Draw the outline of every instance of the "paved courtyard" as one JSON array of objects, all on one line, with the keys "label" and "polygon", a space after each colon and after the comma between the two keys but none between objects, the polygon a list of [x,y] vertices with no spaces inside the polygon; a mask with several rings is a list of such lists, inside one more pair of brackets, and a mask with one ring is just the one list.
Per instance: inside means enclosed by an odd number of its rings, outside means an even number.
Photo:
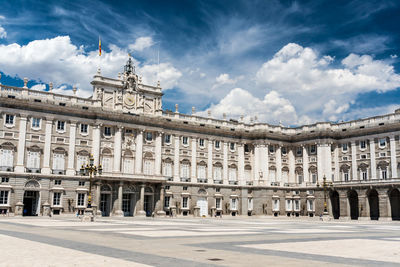
[{"label": "paved courtyard", "polygon": [[225,218],[172,218],[100,218],[95,222],[81,222],[75,217],[41,218],[12,218],[0,217],[0,239],[2,246],[2,255],[1,266],[318,266],[324,265],[337,266],[400,266],[400,223],[392,222],[369,222],[365,221],[337,222],[327,222],[291,219],[233,217]]}]

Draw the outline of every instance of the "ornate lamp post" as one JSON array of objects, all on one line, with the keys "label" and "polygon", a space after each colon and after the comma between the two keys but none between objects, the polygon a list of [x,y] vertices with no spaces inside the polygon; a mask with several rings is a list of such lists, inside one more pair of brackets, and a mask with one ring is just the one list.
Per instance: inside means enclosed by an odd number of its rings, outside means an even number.
[{"label": "ornate lamp post", "polygon": [[324,209],[323,213],[324,215],[328,215],[327,204],[327,188],[333,184],[329,182],[326,182],[326,178],[324,175],[323,179],[322,188],[323,186],[324,194]]},{"label": "ornate lamp post", "polygon": [[91,221],[93,221],[92,197],[92,191],[93,177],[97,174],[102,174],[102,168],[101,164],[97,167],[98,166],[94,166],[94,160],[93,155],[90,155],[89,163],[85,165],[87,166],[82,165],[80,169],[80,175],[85,176],[89,175],[89,183],[90,181],[87,203],[87,207],[85,210],[85,216],[89,216]]}]

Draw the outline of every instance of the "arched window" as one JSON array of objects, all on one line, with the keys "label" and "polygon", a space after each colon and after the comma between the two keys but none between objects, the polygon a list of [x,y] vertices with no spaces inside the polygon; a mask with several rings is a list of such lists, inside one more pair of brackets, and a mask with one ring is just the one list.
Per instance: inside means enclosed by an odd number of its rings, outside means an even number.
[{"label": "arched window", "polygon": [[199,163],[197,167],[197,177],[200,179],[206,179],[206,163],[203,161],[199,162]]},{"label": "arched window", "polygon": [[126,150],[123,157],[123,173],[128,174],[133,174],[134,166],[133,154],[132,153],[130,150]]},{"label": "arched window", "polygon": [[169,158],[168,158],[164,160],[163,165],[163,175],[166,177],[170,177],[174,176],[172,174],[172,160]]},{"label": "arched window", "polygon": [[102,154],[102,164],[103,172],[110,173],[108,172],[112,172],[112,153],[110,149],[106,148],[107,149],[103,149]]},{"label": "arched window", "polygon": [[237,181],[237,168],[235,164],[233,164],[229,166],[228,173],[228,180],[231,181]]},{"label": "arched window", "polygon": [[187,160],[183,160],[181,163],[181,178],[189,178],[190,176],[190,162]]},{"label": "arched window", "polygon": [[14,146],[10,143],[4,143],[0,148],[0,167],[5,168],[13,168],[14,162]]}]

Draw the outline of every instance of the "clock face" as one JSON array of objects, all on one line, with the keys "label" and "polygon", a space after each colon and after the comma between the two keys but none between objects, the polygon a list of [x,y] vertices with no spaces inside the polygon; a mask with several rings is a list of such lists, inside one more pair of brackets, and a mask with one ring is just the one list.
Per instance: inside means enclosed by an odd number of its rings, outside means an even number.
[{"label": "clock face", "polygon": [[132,95],[130,94],[126,94],[128,95],[125,95],[124,101],[126,105],[131,106],[133,106],[135,102],[135,97]]}]

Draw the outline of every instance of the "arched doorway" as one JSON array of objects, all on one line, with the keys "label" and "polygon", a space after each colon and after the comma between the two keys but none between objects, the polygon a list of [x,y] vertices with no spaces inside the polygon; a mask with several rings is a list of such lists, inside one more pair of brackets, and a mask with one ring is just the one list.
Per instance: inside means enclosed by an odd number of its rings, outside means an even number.
[{"label": "arched doorway", "polygon": [[151,216],[154,209],[154,194],[152,188],[148,187],[146,187],[144,191],[144,211],[146,212],[146,216]]},{"label": "arched doorway", "polygon": [[392,220],[400,220],[400,193],[398,189],[393,189],[390,193],[389,195],[390,201],[391,210]]},{"label": "arched doorway", "polygon": [[136,197],[135,192],[136,194],[136,189],[134,186],[130,185],[131,186],[124,187],[123,192],[122,206],[122,210],[124,214],[124,216],[133,216],[136,203]]},{"label": "arched doorway", "polygon": [[335,190],[336,191],[332,191],[330,195],[332,211],[333,218],[335,219],[339,219],[340,215],[340,201],[338,192]]},{"label": "arched doorway", "polygon": [[110,186],[108,185],[103,185],[101,186],[100,203],[100,210],[102,214],[102,216],[110,216],[111,206],[111,198],[112,190]]},{"label": "arched doorway", "polygon": [[205,189],[199,189],[198,194],[198,196],[197,203],[196,203],[199,208],[199,215],[200,217],[204,217],[208,216],[208,208],[207,193]]},{"label": "arched doorway", "polygon": [[378,220],[379,218],[379,198],[378,193],[375,189],[371,189],[368,194],[368,201],[369,205],[370,215],[371,220]]},{"label": "arched doorway", "polygon": [[25,189],[23,201],[23,216],[35,216],[39,215],[40,211],[40,184],[35,180],[29,180],[25,185]]},{"label": "arched doorway", "polygon": [[356,191],[354,190],[350,190],[348,193],[348,198],[350,209],[350,216],[352,220],[358,220],[359,214],[359,210],[358,195]]}]

